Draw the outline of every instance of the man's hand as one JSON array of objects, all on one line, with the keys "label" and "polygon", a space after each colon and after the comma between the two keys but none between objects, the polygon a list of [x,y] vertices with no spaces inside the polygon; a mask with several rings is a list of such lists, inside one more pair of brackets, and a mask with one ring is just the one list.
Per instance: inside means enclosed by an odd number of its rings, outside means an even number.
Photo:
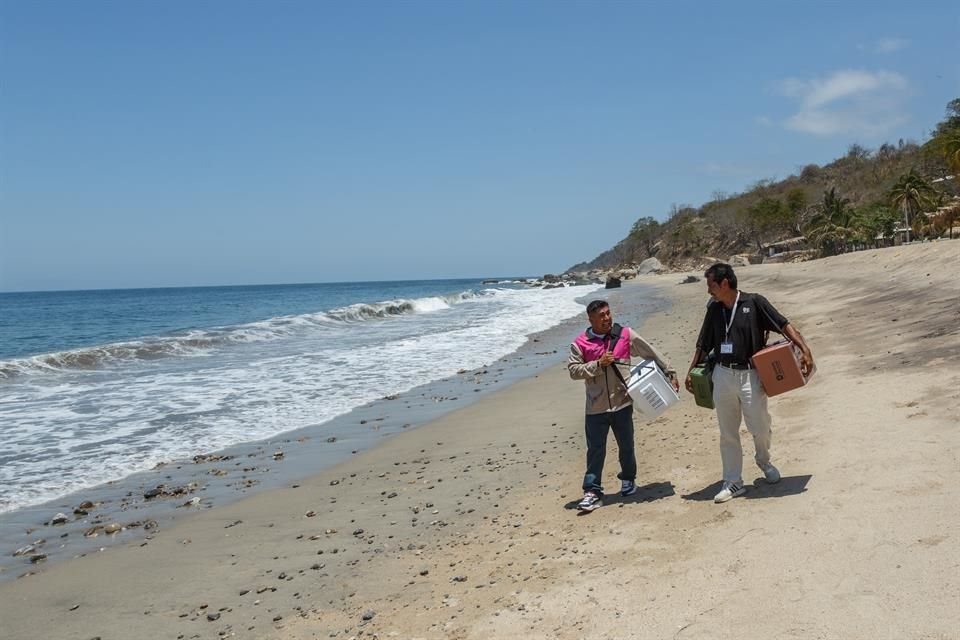
[{"label": "man's hand", "polygon": [[686,390],[690,393],[694,393],[692,378],[689,372],[685,379],[685,386]]},{"label": "man's hand", "polygon": [[670,382],[675,392],[679,393],[680,388],[678,379],[676,373],[670,373],[669,378]]},{"label": "man's hand", "polygon": [[613,363],[615,359],[612,352],[608,351],[599,359],[601,366],[606,367]]},{"label": "man's hand", "polygon": [[813,371],[814,361],[811,351],[800,333],[792,324],[788,323],[784,328],[784,333],[788,339],[801,349],[801,371],[804,376],[808,376]]},{"label": "man's hand", "polygon": [[800,361],[801,367],[801,371],[804,376],[808,376],[812,372],[814,364],[812,353],[808,350],[802,352]]}]

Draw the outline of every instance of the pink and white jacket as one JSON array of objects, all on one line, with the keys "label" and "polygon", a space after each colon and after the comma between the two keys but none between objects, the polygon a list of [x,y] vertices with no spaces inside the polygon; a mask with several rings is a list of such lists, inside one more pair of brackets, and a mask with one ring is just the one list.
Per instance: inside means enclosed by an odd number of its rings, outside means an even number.
[{"label": "pink and white jacket", "polygon": [[[608,348],[610,336],[597,336],[588,329],[573,341],[568,362],[568,369],[571,379],[584,379],[586,390],[586,414],[596,414],[615,411],[631,405],[632,401],[623,383],[610,367],[601,367],[599,360]],[[631,356],[654,360],[666,375],[676,375],[675,369],[663,358],[659,352],[634,331],[627,327],[622,327],[620,338],[614,347],[613,354],[615,359],[614,366],[618,367],[625,380],[630,376]]]}]

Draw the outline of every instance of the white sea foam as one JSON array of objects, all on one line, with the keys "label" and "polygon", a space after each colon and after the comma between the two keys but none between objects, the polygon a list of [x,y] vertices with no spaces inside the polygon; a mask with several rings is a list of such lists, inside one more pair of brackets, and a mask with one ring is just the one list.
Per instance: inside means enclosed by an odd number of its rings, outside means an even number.
[{"label": "white sea foam", "polygon": [[486,294],[466,291],[443,297],[429,297],[409,300],[403,299],[367,304],[357,304],[324,312],[294,316],[283,316],[232,327],[220,327],[204,330],[190,330],[180,335],[147,337],[142,339],[0,361],[0,380],[25,375],[53,374],[71,370],[88,370],[124,364],[140,360],[151,360],[169,357],[196,357],[210,355],[213,351],[231,343],[252,343],[285,339],[319,327],[330,327],[409,314],[432,313]]},{"label": "white sea foam", "polygon": [[[357,305],[325,313],[286,317],[217,331],[189,332],[180,344],[203,343],[204,358],[137,359],[123,367],[66,370],[55,376],[20,376],[5,381],[0,413],[6,445],[0,456],[0,512],[34,504],[149,468],[161,462],[270,437],[302,427],[319,424],[376,399],[493,362],[519,348],[530,336],[584,311],[575,300],[593,290],[593,286],[550,289],[493,289],[482,293]],[[215,336],[226,336],[230,346],[212,344]]]}]

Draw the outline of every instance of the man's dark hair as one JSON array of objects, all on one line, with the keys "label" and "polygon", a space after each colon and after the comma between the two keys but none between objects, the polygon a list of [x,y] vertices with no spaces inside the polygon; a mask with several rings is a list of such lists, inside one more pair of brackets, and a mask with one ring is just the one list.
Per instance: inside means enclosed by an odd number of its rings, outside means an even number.
[{"label": "man's dark hair", "polygon": [[606,307],[610,307],[606,300],[598,299],[590,302],[587,307],[587,311],[588,315],[592,315],[596,311]]},{"label": "man's dark hair", "polygon": [[705,273],[704,277],[718,284],[720,284],[724,278],[728,281],[730,288],[737,289],[737,278],[731,265],[724,263],[716,263],[708,268]]}]

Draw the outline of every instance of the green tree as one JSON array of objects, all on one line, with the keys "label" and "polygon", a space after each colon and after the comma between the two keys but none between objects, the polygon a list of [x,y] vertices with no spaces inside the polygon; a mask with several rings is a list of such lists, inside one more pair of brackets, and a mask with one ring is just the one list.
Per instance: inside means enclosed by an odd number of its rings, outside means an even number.
[{"label": "green tree", "polygon": [[653,256],[654,247],[661,234],[661,226],[659,222],[651,217],[642,217],[635,222],[632,227],[628,237],[632,247],[635,252],[642,252],[642,258]]},{"label": "green tree", "polygon": [[787,224],[789,220],[789,211],[778,198],[763,197],[741,212],[741,219],[746,223],[748,232],[752,240],[756,243],[758,251],[762,251],[764,239],[768,237],[772,231]]},{"label": "green tree", "polygon": [[864,240],[864,229],[857,213],[850,205],[849,199],[844,198],[837,193],[835,187],[825,191],[817,212],[811,222],[806,236],[826,254],[843,253],[851,249],[851,243]]},{"label": "green tree", "polygon": [[867,243],[877,245],[888,239],[892,239],[895,235],[899,220],[898,212],[881,203],[874,203],[860,210],[857,215],[863,226]]},{"label": "green tree", "polygon": [[930,206],[935,201],[936,192],[930,184],[912,169],[906,174],[902,175],[888,192],[889,201],[891,205],[902,213],[905,228],[911,228],[911,220],[926,207]]}]

